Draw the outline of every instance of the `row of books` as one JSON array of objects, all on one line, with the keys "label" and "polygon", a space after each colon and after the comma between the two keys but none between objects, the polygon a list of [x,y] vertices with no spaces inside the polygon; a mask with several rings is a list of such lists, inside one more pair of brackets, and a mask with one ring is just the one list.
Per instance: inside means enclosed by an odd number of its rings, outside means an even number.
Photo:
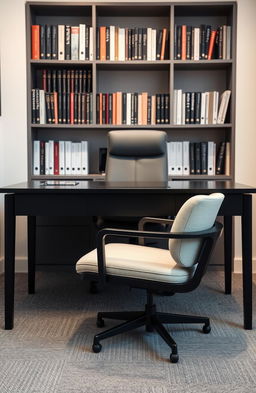
[{"label": "row of books", "polygon": [[200,27],[194,27],[186,25],[175,25],[174,40],[174,59],[181,60],[199,60],[222,59],[224,60],[231,59],[231,26],[225,25],[220,26],[216,29],[209,25],[202,24]]},{"label": "row of books", "polygon": [[48,93],[44,90],[40,89],[32,89],[31,94],[32,120],[31,118],[32,124],[59,124],[57,123],[66,124],[92,124],[93,120],[92,93],[76,93],[72,92],[68,93],[60,93],[56,92]]},{"label": "row of books", "polygon": [[174,92],[174,124],[180,125],[183,124],[224,124],[226,117],[229,102],[231,94],[231,90],[225,90],[222,94],[219,101],[219,91],[197,92],[184,92],[180,89],[176,89]]},{"label": "row of books", "polygon": [[88,142],[86,141],[77,142],[67,141],[53,141],[55,140],[44,141],[34,140],[33,145],[33,175],[86,175],[89,173],[88,168]]},{"label": "row of books", "polygon": [[102,26],[96,28],[96,59],[99,60],[123,61],[132,60],[163,60],[169,57],[168,49],[169,45],[167,43],[169,35],[166,28],[159,30],[150,27],[146,28],[139,27],[133,28],[123,28],[116,26]]},{"label": "row of books", "polygon": [[183,141],[176,142],[168,142],[167,146],[168,158],[168,175],[218,175],[223,174],[230,175],[230,142],[221,142],[217,152],[216,147],[216,143],[212,141],[195,142]]},{"label": "row of books", "polygon": [[150,95],[146,92],[138,93],[131,93],[118,92],[114,93],[98,93],[96,96],[96,124],[122,124],[131,125],[135,124],[139,125],[156,124],[168,124],[170,121],[169,117],[170,107],[170,103],[169,94],[162,94]]},{"label": "row of books", "polygon": [[90,69],[58,69],[46,68],[48,69],[39,70],[38,73],[39,73],[38,77],[37,86],[49,93],[51,92],[66,93],[88,93],[92,92],[92,74]]},{"label": "row of books", "polygon": [[93,28],[85,24],[79,24],[79,26],[59,25],[31,25],[31,58],[37,60],[41,59],[66,60],[93,60]]}]

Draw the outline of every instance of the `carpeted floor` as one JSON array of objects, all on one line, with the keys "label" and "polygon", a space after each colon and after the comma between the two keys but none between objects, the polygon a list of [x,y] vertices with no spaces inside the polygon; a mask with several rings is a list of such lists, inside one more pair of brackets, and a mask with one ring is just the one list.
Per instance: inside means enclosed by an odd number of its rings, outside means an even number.
[{"label": "carpeted floor", "polygon": [[[27,295],[26,275],[18,273],[16,283],[15,328],[11,331],[4,331],[3,326],[3,301],[1,301],[0,358],[0,393],[7,393],[170,393],[210,393],[214,392],[245,393],[256,393],[256,322],[254,318],[254,330],[248,331],[243,330],[241,275],[234,276],[233,296],[224,296],[223,291],[223,272],[209,272],[200,287],[192,293],[176,295],[172,297],[155,297],[159,311],[206,315],[211,318],[212,330],[209,335],[202,334],[198,327],[181,325],[168,327],[178,345],[180,360],[178,364],[170,364],[169,359],[170,350],[160,337],[154,333],[148,333],[141,329],[103,341],[102,353],[92,354],[91,347],[94,334],[99,330],[95,324],[96,312],[102,310],[143,309],[145,297],[142,290],[130,290],[125,287],[109,287],[102,293],[90,296],[85,282],[80,280],[76,274],[64,273],[41,273],[37,274],[37,295]],[[1,299],[3,299],[3,277],[0,277]],[[107,321],[106,326],[113,326],[116,321]]]}]

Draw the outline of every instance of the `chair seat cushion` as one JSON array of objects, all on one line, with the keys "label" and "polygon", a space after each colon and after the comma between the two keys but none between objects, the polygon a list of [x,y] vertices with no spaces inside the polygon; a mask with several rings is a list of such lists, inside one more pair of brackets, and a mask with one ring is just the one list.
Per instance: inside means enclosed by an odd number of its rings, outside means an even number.
[{"label": "chair seat cushion", "polygon": [[[105,246],[106,270],[108,275],[119,276],[173,283],[183,283],[189,280],[192,276],[195,269],[195,265],[189,268],[178,265],[171,256],[169,250],[162,249],[129,244],[117,243],[110,243]],[[81,257],[76,264],[76,269],[78,273],[98,273],[97,254],[97,249],[94,250]]]}]

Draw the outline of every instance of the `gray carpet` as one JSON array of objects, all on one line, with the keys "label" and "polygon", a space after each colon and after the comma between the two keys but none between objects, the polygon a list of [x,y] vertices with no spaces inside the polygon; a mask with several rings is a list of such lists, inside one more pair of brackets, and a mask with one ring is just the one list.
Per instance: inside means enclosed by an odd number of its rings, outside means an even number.
[{"label": "gray carpet", "polygon": [[[96,312],[102,310],[142,309],[145,299],[143,291],[133,290],[123,287],[108,287],[104,293],[93,295],[88,294],[86,283],[79,280],[76,274],[64,273],[37,273],[37,295],[27,295],[26,275],[18,273],[16,283],[15,329],[7,332],[3,328],[3,300],[0,308],[2,325],[0,331],[0,393],[7,393],[97,393],[210,393],[214,392],[245,393],[256,392],[256,322],[254,318],[254,331],[245,331],[242,327],[242,301],[241,276],[235,274],[233,296],[223,295],[223,272],[209,272],[200,287],[192,293],[176,295],[172,297],[156,297],[158,309],[167,312],[187,313],[210,316],[213,329],[209,335],[202,334],[197,326],[189,326],[181,325],[168,327],[178,345],[180,360],[178,364],[170,364],[169,359],[169,348],[156,333],[148,333],[141,329],[103,341],[103,348],[100,354],[91,353],[92,336],[99,330],[95,325]],[[113,326],[116,321],[107,321],[107,327]],[[1,279],[1,291],[3,291],[3,276]]]}]

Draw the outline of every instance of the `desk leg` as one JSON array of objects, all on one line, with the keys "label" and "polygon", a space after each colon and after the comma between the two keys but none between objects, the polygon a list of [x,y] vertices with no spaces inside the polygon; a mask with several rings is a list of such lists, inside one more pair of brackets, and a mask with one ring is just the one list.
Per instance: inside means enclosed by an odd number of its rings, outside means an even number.
[{"label": "desk leg", "polygon": [[36,217],[34,216],[28,216],[27,224],[28,230],[27,238],[28,240],[28,293],[30,294],[34,294],[35,292],[35,261],[36,239]]},{"label": "desk leg", "polygon": [[5,197],[5,329],[8,330],[13,328],[14,312],[14,297],[15,271],[15,231],[16,227],[15,206],[15,199],[13,194],[6,194]]},{"label": "desk leg", "polygon": [[244,318],[244,329],[252,329],[252,194],[243,194],[243,204],[242,227],[242,257],[243,279],[243,296]]},{"label": "desk leg", "polygon": [[232,273],[233,251],[233,217],[231,216],[224,216],[224,258],[225,280],[225,294],[231,294],[232,290]]}]

